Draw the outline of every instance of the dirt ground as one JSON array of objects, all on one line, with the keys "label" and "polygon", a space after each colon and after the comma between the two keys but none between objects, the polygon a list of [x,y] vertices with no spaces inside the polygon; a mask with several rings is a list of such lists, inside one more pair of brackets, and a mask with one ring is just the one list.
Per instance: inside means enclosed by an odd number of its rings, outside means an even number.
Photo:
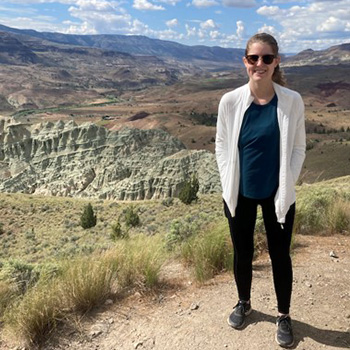
[{"label": "dirt ground", "polygon": [[[191,350],[195,349],[208,350],[230,349],[235,350],[266,350],[281,349],[274,341],[276,329],[275,323],[277,312],[270,265],[268,256],[264,255],[254,263],[252,299],[253,313],[248,317],[246,326],[238,332],[227,325],[227,318],[236,302],[236,294],[231,274],[225,273],[200,286],[192,282],[189,273],[174,265],[166,271],[168,279],[172,274],[175,287],[146,296],[135,293],[122,302],[106,305],[97,314],[81,323],[80,330],[61,336],[54,345],[45,346],[45,350],[69,349],[74,350]],[[294,273],[294,285],[291,310],[296,341],[293,349],[305,350],[340,349],[350,349],[350,236],[337,236],[330,237],[297,236],[293,255]]]}]

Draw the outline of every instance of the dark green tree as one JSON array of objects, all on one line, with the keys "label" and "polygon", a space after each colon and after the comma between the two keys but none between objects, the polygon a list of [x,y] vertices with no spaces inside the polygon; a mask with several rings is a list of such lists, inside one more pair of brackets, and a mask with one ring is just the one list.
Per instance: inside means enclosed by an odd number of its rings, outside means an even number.
[{"label": "dark green tree", "polygon": [[81,226],[85,229],[90,228],[95,226],[97,222],[97,218],[95,214],[94,213],[92,206],[89,202],[84,208],[83,212],[81,216],[80,221]]},{"label": "dark green tree", "polygon": [[199,189],[199,183],[198,179],[194,174],[191,179],[185,182],[185,183],[182,189],[179,194],[179,198],[182,202],[186,204],[190,204],[194,201],[198,200],[197,194]]}]

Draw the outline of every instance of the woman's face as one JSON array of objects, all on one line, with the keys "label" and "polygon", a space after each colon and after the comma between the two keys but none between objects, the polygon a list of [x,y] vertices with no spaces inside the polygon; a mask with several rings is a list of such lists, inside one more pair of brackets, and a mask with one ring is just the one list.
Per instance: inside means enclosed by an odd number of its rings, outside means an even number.
[{"label": "woman's face", "polygon": [[258,82],[263,81],[272,81],[272,76],[274,72],[275,67],[280,63],[280,56],[277,57],[272,60],[271,64],[264,63],[262,56],[269,55],[274,55],[273,51],[270,45],[262,42],[255,42],[250,45],[247,52],[247,56],[252,55],[260,56],[259,58],[255,63],[245,57],[243,59],[250,81]]}]

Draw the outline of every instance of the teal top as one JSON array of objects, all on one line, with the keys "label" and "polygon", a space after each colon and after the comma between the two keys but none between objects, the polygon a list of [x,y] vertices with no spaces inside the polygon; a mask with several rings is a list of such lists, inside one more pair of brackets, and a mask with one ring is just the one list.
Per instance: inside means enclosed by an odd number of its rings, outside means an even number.
[{"label": "teal top", "polygon": [[280,133],[277,116],[277,97],[276,93],[272,100],[268,103],[264,105],[259,105],[252,103],[245,113],[238,142],[240,163],[240,193],[246,197],[256,199],[261,199],[270,197],[278,187],[279,179],[280,141]]}]

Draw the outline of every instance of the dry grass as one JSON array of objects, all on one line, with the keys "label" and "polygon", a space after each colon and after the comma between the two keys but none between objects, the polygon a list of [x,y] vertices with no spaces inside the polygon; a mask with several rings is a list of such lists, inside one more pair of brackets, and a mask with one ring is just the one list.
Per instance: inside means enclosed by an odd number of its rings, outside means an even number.
[{"label": "dry grass", "polygon": [[[141,219],[141,226],[129,230],[129,238],[113,242],[110,238],[111,225],[130,204],[107,201],[90,201],[97,210],[98,223],[95,228],[84,230],[78,226],[62,229],[67,212],[78,221],[82,209],[86,201],[78,199],[35,197],[16,194],[12,195],[0,194],[3,199],[1,209],[8,221],[4,221],[4,232],[0,237],[3,243],[5,238],[11,237],[13,251],[20,252],[26,250],[22,244],[35,241],[38,246],[48,245],[41,252],[43,256],[40,262],[37,255],[30,256],[29,260],[37,259],[38,263],[3,260],[0,278],[1,313],[4,313],[3,322],[7,334],[29,346],[45,343],[54,332],[57,324],[86,313],[102,304],[107,298],[116,296],[127,290],[135,290],[146,291],[157,287],[164,282],[160,278],[163,264],[175,258],[179,258],[179,250],[185,263],[193,269],[195,280],[202,282],[220,272],[232,268],[232,249],[227,224],[222,212],[222,201],[219,195],[202,196],[197,203],[187,206],[176,200],[168,206],[159,201],[133,203]],[[295,232],[306,234],[331,234],[335,233],[350,234],[350,176],[329,181],[298,187]],[[180,249],[167,250],[165,236],[170,229],[174,217],[178,222],[189,223],[196,222],[197,229],[185,235],[177,243]],[[258,214],[256,251],[264,249],[261,219]],[[60,246],[59,242],[72,243],[69,237],[78,237],[73,242],[77,246],[68,260],[64,258],[66,251],[64,245]],[[11,219],[16,215],[23,224],[22,229],[8,234]],[[79,246],[91,242],[90,250],[82,251]],[[49,234],[49,242],[45,242],[46,237],[43,233],[44,227]],[[58,259],[48,255],[56,248]],[[36,223],[34,232],[30,229],[32,222]],[[185,224],[182,229],[190,229]],[[17,257],[26,260],[24,255]]]}]

